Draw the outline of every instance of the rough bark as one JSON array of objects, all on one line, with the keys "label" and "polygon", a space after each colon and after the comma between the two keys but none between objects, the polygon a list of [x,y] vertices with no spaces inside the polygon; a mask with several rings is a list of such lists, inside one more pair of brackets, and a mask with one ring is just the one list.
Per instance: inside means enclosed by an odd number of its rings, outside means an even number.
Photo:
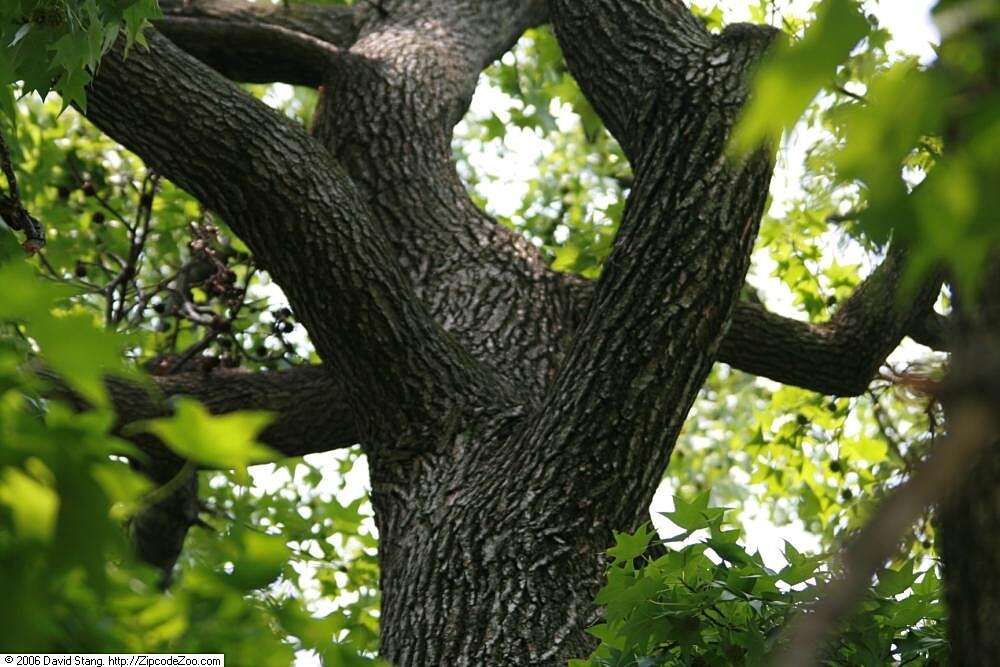
[{"label": "rough bark", "polygon": [[[769,31],[746,28],[714,39],[688,16],[671,6],[668,19],[687,17],[679,30],[700,30],[698,43],[680,64],[653,59],[632,74],[659,83],[650,101],[619,99],[628,108],[648,101],[646,119],[628,129],[644,134],[647,152],[634,158],[638,179],[615,250],[592,302],[590,314],[563,362],[558,349],[530,351],[552,334],[528,331],[508,342],[512,363],[503,367],[520,389],[537,390],[541,400],[456,433],[435,450],[412,461],[372,455],[373,504],[380,532],[383,604],[383,655],[395,664],[557,664],[588,651],[591,642],[582,630],[594,617],[593,596],[611,529],[630,529],[643,513],[667,462],[672,442],[707,372],[743,280],[767,188],[771,164],[764,155],[733,164],[723,157],[726,134],[746,94],[746,68],[768,43]],[[389,19],[363,31],[331,88],[337,91],[322,110],[318,135],[378,199],[375,211],[387,215],[406,242],[398,251],[405,265],[408,247],[422,251],[428,229],[445,238],[455,230],[466,237],[478,229],[462,221],[477,218],[455,176],[447,145],[448,132],[471,91],[484,34],[502,35],[506,11],[496,16],[485,7],[464,19],[461,5],[441,2],[389,5]],[[476,264],[445,268],[437,291],[482,289],[474,271],[490,279],[491,267],[473,254]],[[452,327],[460,341],[479,313],[462,309]],[[536,294],[511,291],[507,303],[542,301],[545,284],[535,284]],[[420,22],[440,28],[425,39],[398,40]],[[669,19],[655,49],[672,47],[676,25]],[[434,194],[434,216],[422,217],[428,190]],[[552,360],[535,366],[536,375],[524,370],[524,359]],[[618,56],[609,48],[601,62],[612,62]]]},{"label": "rough bark", "polygon": [[[386,233],[340,164],[303,131],[156,34],[150,34],[151,51],[122,58],[120,50],[106,57],[90,90],[87,115],[96,125],[136,152],[161,173],[187,189],[226,220],[285,291],[321,355],[341,373],[347,401],[355,413],[360,432],[371,439],[392,438],[421,422],[432,423],[457,408],[493,404],[504,388],[433,320],[390,254]],[[460,407],[449,389],[462,386],[467,392]]]},{"label": "rough bark", "polygon": [[[834,394],[860,391],[900,338],[926,313],[931,287],[911,309],[874,309],[899,282],[896,263],[881,268],[827,327],[809,327],[738,302],[773,168],[766,149],[740,159],[725,156],[727,135],[748,94],[749,71],[773,38],[772,29],[738,24],[714,37],[675,0],[386,0],[350,9],[255,8],[227,3],[165,3],[168,14],[148,53],[106,57],[90,92],[88,118],[222,216],[285,291],[325,362],[322,367],[271,375],[189,376],[163,382],[164,392],[195,394],[217,411],[270,406],[285,416],[264,439],[289,455],[359,440],[370,459],[382,575],[382,656],[396,665],[555,665],[588,653],[593,643],[583,629],[598,617],[593,600],[612,530],[631,530],[645,514],[688,410],[715,359]],[[551,19],[572,71],[633,164],[636,179],[615,246],[601,279],[593,285],[552,273],[534,247],[475,208],[457,173],[450,146],[452,127],[465,113],[481,69],[545,17]],[[325,85],[312,137],[254,100],[177,45],[229,77]],[[161,413],[164,403],[119,385],[114,393],[123,421]],[[819,357],[819,381],[805,371]]]},{"label": "rough bark", "polygon": [[[390,132],[381,115],[410,117],[421,124],[428,111],[415,108],[411,99],[381,101],[378,92],[363,84],[361,95],[330,95],[319,113],[321,138],[340,151],[349,171],[372,196],[374,206],[402,236],[394,236],[395,249],[433,315],[480,358],[506,368],[524,363],[537,368],[540,382],[550,378],[577,326],[583,321],[593,295],[593,284],[549,271],[535,249],[477,209],[465,193],[452,163],[448,146],[451,125],[447,122],[431,143],[410,141],[409,129],[395,126],[389,139],[374,136]],[[847,396],[862,393],[880,365],[905,334],[939,350],[944,344],[943,325],[930,314],[935,284],[928,283],[905,307],[885,308],[886,303],[899,303],[900,262],[891,259],[831,322],[816,327],[770,313],[758,303],[740,303],[719,352],[719,360],[747,372],[816,391]],[[162,30],[180,46],[236,80],[299,82],[282,71],[260,67],[237,68],[254,58],[229,45],[246,26],[292,28],[347,50],[355,43],[366,20],[358,8],[319,8],[303,5],[258,7],[227,0],[195,3],[167,2]],[[490,41],[466,44],[466,64],[452,67],[455,72],[478,70],[477,60],[494,58],[526,27],[548,19],[545,3],[533,2],[503,16]],[[353,161],[336,136],[328,136],[322,118],[350,114],[337,122],[341,133],[359,135]],[[272,69],[279,63],[300,74],[310,65],[286,51],[281,55],[266,53]],[[271,40],[260,31],[244,34],[239,41],[248,50],[266,52]],[[194,42],[180,38],[171,20],[182,16]],[[497,349],[511,345],[511,335],[532,338],[498,355]],[[426,9],[409,2],[404,17],[426,14]],[[406,165],[400,162],[401,145],[416,153]],[[457,96],[461,110],[471,93],[471,88]],[[421,81],[435,99],[443,92]],[[212,38],[226,48],[205,48]],[[524,321],[536,323],[534,331],[524,330]],[[391,52],[394,42],[386,40],[385,52]],[[484,323],[494,331],[484,337]],[[373,49],[361,45],[358,54]],[[405,222],[398,211],[407,211]]]},{"label": "rough bark", "polygon": [[319,6],[301,3],[274,4],[266,3],[253,4],[231,0],[192,1],[186,0],[161,0],[160,5],[165,17],[155,22],[157,29],[183,49],[230,78],[248,83],[283,82],[300,85],[315,86],[323,82],[330,67],[331,58],[339,48],[347,48],[356,40],[358,12],[356,8],[343,6]]}]

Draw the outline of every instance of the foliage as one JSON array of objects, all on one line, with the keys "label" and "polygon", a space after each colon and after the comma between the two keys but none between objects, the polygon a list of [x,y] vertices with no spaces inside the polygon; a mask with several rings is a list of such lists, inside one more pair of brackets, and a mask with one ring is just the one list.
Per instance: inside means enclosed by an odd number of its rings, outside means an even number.
[{"label": "foliage", "polygon": [[123,29],[127,50],[133,43],[146,44],[141,32],[151,18],[159,16],[158,0],[6,0],[0,7],[0,41],[4,46],[0,53],[0,107],[12,120],[15,116],[11,86],[19,81],[24,93],[37,92],[44,98],[50,90],[58,91],[67,105],[74,103],[86,108],[85,90],[102,56],[107,53]]},{"label": "foliage", "polygon": [[[748,553],[740,544],[742,530],[727,526],[724,509],[709,506],[707,492],[688,501],[674,497],[675,510],[666,516],[685,531],[667,540],[655,540],[646,527],[633,535],[617,534],[605,585],[596,599],[605,607],[605,621],[591,629],[602,645],[589,660],[573,661],[575,667],[679,665],[764,665],[781,638],[781,630],[793,614],[802,613],[822,594],[822,585],[830,579],[830,570],[823,567],[821,557],[802,554],[789,543],[785,543],[785,566],[779,570],[768,569],[758,553]],[[947,654],[939,576],[935,566],[916,572],[913,560],[895,569],[883,570],[856,614],[840,627],[838,642],[827,647],[822,662],[829,665],[944,664]],[[657,557],[646,555],[651,542],[668,545],[666,553]]]},{"label": "foliage", "polygon": [[[770,134],[793,127],[810,99],[830,87],[847,98],[827,111],[825,123],[834,136],[836,151],[831,161],[835,168],[833,187],[856,184],[864,193],[856,213],[856,232],[882,245],[892,236],[913,248],[914,275],[944,261],[951,268],[959,285],[973,289],[988,252],[1000,239],[995,220],[997,196],[993,185],[1000,176],[1000,163],[996,151],[1000,130],[997,122],[1000,100],[989,62],[995,58],[998,40],[995,27],[1000,14],[997,5],[964,0],[939,3],[936,12],[944,35],[938,58],[930,67],[908,60],[878,63],[889,34],[864,20],[855,0],[828,0],[818,4],[816,19],[797,43],[776,49],[757,74],[754,96],[734,137],[736,150],[745,150]],[[906,167],[921,169],[921,178],[907,178]]]},{"label": "foliage", "polygon": [[[344,500],[343,479],[358,458],[353,452],[333,470],[328,462],[287,461],[272,469],[270,479],[288,478],[267,497],[252,489],[245,473],[200,473],[203,528],[194,528],[186,544],[180,575],[167,595],[158,589],[160,574],[134,559],[122,526],[158,494],[122,457],[145,458],[117,435],[102,379],[112,372],[141,383],[140,367],[155,375],[238,366],[256,369],[287,367],[309,356],[294,317],[238,240],[212,220],[191,197],[145,168],[139,160],[57,103],[24,98],[17,104],[17,142],[11,145],[23,202],[45,224],[47,247],[27,260],[12,232],[0,227],[0,274],[10,292],[0,305],[0,528],[1,594],[11,602],[0,629],[0,648],[22,651],[223,652],[237,664],[286,665],[309,651],[331,665],[371,664],[377,643],[378,573],[365,499]],[[173,417],[144,424],[177,453],[209,465],[238,467],[258,461],[264,450],[253,438],[267,417],[243,413],[212,418],[197,403],[181,400]],[[54,398],[47,385],[53,371],[89,402],[90,410],[76,415],[77,402]]]},{"label": "foliage", "polygon": [[[355,648],[329,642],[345,626],[340,616],[314,619],[299,600],[281,595],[276,582],[286,569],[289,556],[284,537],[248,524],[237,524],[216,536],[202,559],[191,558],[182,580],[167,595],[159,590],[155,572],[137,562],[126,544],[122,523],[149,501],[150,483],[129,466],[124,456],[142,460],[145,454],[111,434],[115,416],[104,402],[96,401],[90,411],[78,415],[66,402],[41,399],[42,382],[25,371],[24,356],[37,350],[48,367],[67,373],[95,399],[104,391],[98,379],[121,365],[120,339],[94,327],[94,319],[63,298],[55,304],[49,297],[64,290],[38,280],[21,259],[8,257],[1,271],[14,299],[2,304],[7,333],[0,348],[0,558],[5,575],[0,582],[0,593],[6,601],[0,626],[0,644],[4,649],[87,652],[224,652],[240,664],[289,665],[295,648],[312,648],[362,663]],[[189,408],[165,423],[181,428],[230,429],[232,419],[258,419],[241,415],[215,419]],[[206,440],[207,458],[221,457],[228,451]],[[68,347],[73,347],[72,362],[67,365]]]}]

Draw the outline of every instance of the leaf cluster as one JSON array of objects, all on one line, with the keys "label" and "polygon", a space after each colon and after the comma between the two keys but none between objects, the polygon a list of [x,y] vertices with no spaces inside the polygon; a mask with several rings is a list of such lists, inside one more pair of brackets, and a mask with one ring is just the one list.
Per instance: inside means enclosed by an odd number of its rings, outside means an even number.
[{"label": "leaf cluster", "polygon": [[[571,662],[574,667],[610,667],[668,665],[764,665],[785,639],[780,632],[794,614],[807,614],[833,573],[821,557],[802,554],[786,543],[784,567],[776,570],[768,567],[758,553],[748,553],[741,544],[742,529],[726,525],[724,509],[710,506],[708,492],[689,500],[674,496],[675,510],[665,515],[684,532],[666,540],[656,540],[647,527],[632,534],[616,534],[616,544],[609,552],[608,580],[596,599],[605,609],[605,621],[589,630],[602,644],[589,659]],[[897,568],[883,570],[856,614],[842,624],[837,642],[827,646],[822,659],[824,665],[944,664],[947,655],[939,577],[934,566],[915,573],[912,560]],[[664,555],[649,556],[651,544],[667,547]]]}]

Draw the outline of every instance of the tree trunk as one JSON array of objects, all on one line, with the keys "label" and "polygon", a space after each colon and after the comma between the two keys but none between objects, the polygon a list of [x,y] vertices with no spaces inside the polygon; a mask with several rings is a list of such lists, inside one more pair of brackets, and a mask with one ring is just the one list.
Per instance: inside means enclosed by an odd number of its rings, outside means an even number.
[{"label": "tree trunk", "polygon": [[[971,471],[943,508],[940,520],[942,551],[948,608],[951,658],[954,665],[975,666],[1000,664],[1000,637],[995,630],[1000,613],[1000,550],[996,547],[1000,529],[1000,433],[996,441],[969,464]],[[984,288],[978,298],[959,302],[960,324],[951,372],[954,396],[947,398],[946,407],[951,413],[957,412],[962,403],[976,402],[997,414],[1000,410],[1000,264],[996,261],[983,279]]]}]

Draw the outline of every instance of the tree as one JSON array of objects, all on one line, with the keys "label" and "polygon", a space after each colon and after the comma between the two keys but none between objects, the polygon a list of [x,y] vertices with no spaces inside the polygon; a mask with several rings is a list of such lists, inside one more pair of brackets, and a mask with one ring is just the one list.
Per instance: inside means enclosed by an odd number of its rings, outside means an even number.
[{"label": "tree", "polygon": [[[252,440],[288,457],[360,444],[370,464],[380,577],[380,658],[398,665],[559,664],[592,654],[596,643],[586,630],[601,619],[597,596],[616,534],[639,530],[692,406],[716,362],[825,396],[862,396],[904,336],[941,346],[941,271],[916,271],[954,257],[899,222],[948,185],[946,169],[908,197],[898,168],[907,155],[940,157],[935,141],[948,110],[922,117],[886,141],[898,160],[862,161],[853,142],[843,152],[842,173],[870,187],[856,235],[874,244],[896,235],[883,261],[823,322],[809,323],[773,314],[744,288],[774,166],[774,131],[793,124],[861,39],[879,35],[849,2],[826,2],[814,29],[796,46],[776,45],[777,29],[738,22],[715,31],[678,0],[383,0],[349,5],[247,5],[226,0],[159,1],[164,13],[141,38],[142,20],[154,17],[154,3],[130,4],[125,38],[105,15],[94,30],[66,33],[63,19],[42,20],[39,3],[23,2],[2,16],[21,55],[7,59],[24,90],[56,87],[91,123],[149,165],[122,252],[105,251],[122,261],[110,272],[105,260],[43,267],[59,280],[94,285],[90,272],[110,274],[98,288],[108,329],[168,314],[200,328],[180,354],[148,363],[161,395],[193,397],[243,438],[225,451],[206,409],[188,401],[165,401],[133,378],[106,381],[118,433],[142,448],[132,461],[161,487],[130,520],[140,557],[170,573],[198,513],[193,466],[241,468],[269,457]],[[616,140],[623,167],[613,176],[628,189],[617,230],[605,251],[584,248],[553,258],[484,212],[462,183],[452,146],[453,129],[466,113],[482,71],[512,48],[527,30],[550,24],[562,56],[549,35],[546,67],[567,67],[583,91],[577,107]],[[205,356],[240,327],[259,338],[240,318],[256,271],[267,271],[292,306],[273,319],[280,340],[293,316],[307,330],[319,362],[281,369],[264,348],[254,373],[215,368],[255,349]],[[150,289],[139,268],[157,196],[183,209],[185,198],[161,177],[190,194],[237,238],[226,243],[204,215],[192,229],[189,258]],[[50,351],[44,331],[59,335],[58,320],[18,301],[3,316],[26,322],[47,366],[41,373],[78,409],[102,408],[103,386]],[[320,87],[310,130],[269,108],[233,81]],[[871,112],[888,128],[887,99],[916,80],[933,100],[950,74],[894,68],[872,85]],[[234,559],[247,590],[269,583],[274,542],[243,535],[244,560]],[[983,207],[974,209],[961,243],[996,243]],[[52,61],[32,71],[23,55],[54,42]],[[80,168],[80,192],[95,198],[95,175]],[[802,65],[798,78],[775,79],[791,61]],[[951,273],[974,284],[976,261]],[[743,149],[732,149],[733,131],[743,117]],[[92,69],[69,68],[79,46]],[[177,243],[187,232],[180,223],[160,243]],[[972,160],[972,172],[986,184],[991,173]],[[792,110],[776,116],[770,93]],[[42,473],[18,483],[45,487]],[[813,315],[825,315],[831,306],[818,299]],[[274,413],[269,425],[246,410]],[[852,141],[865,134],[847,118]],[[619,551],[620,564],[642,556]],[[963,148],[972,140],[946,136]]]}]

